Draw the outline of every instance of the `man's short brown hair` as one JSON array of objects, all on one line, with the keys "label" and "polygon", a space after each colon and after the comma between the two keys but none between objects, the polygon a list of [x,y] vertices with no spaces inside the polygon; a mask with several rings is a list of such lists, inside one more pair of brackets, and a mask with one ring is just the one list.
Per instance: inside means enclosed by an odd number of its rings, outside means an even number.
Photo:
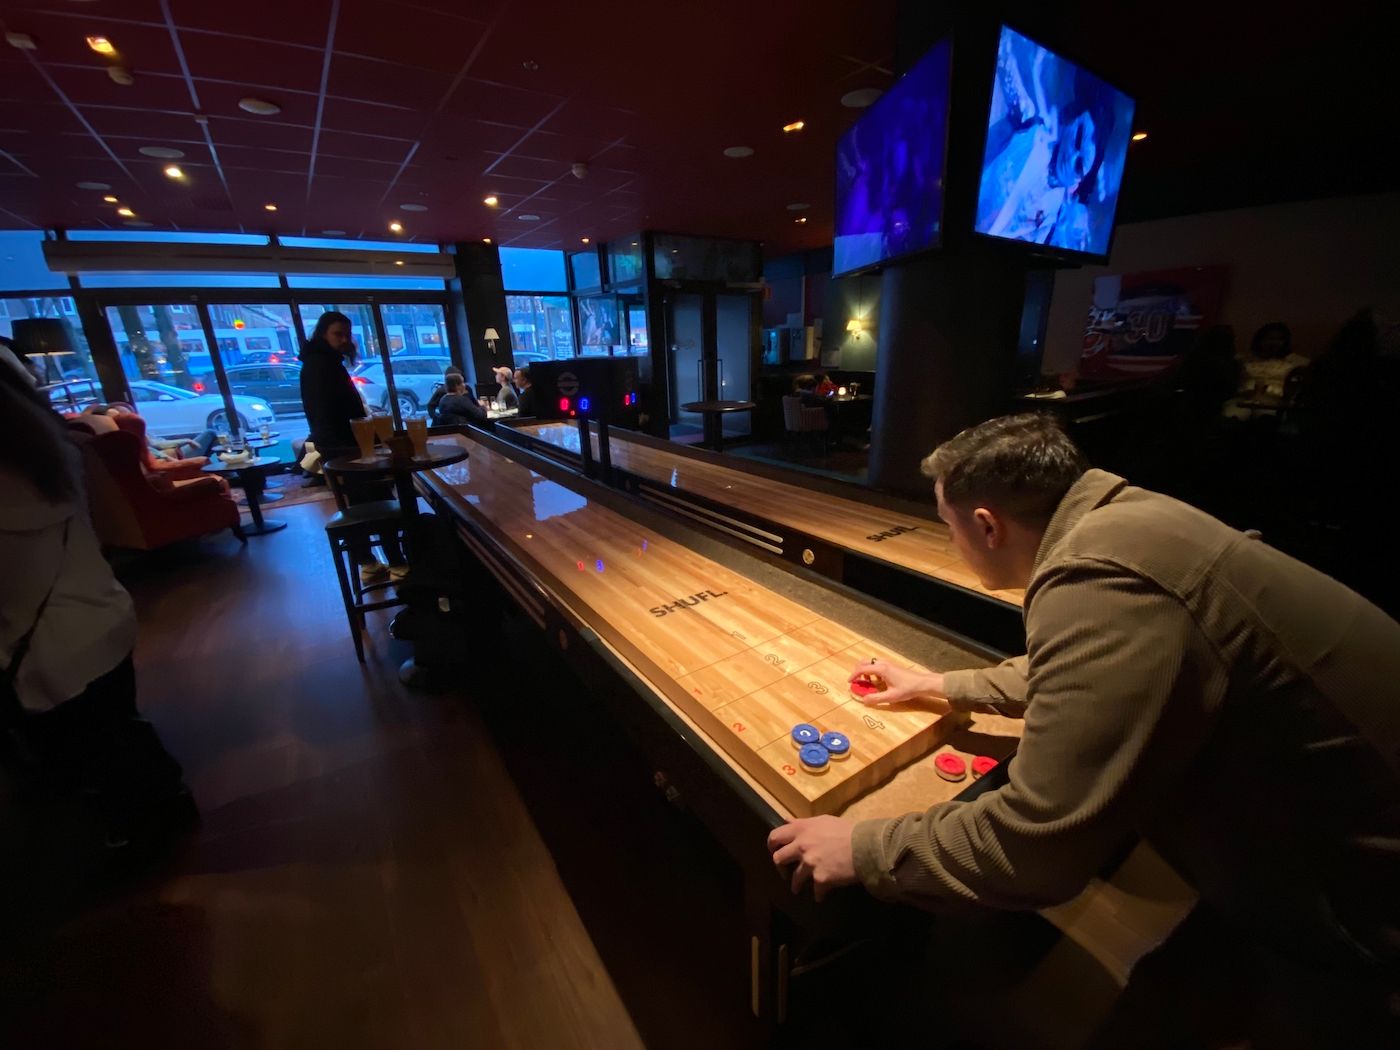
[{"label": "man's short brown hair", "polygon": [[445,374],[445,387],[448,392],[453,393],[465,390],[465,380],[462,373],[450,372]]},{"label": "man's short brown hair", "polygon": [[936,448],[921,464],[925,475],[942,481],[943,500],[963,506],[974,503],[987,505],[1019,520],[1040,525],[1048,523],[1065,494],[1087,469],[1087,461],[1054,417],[1044,414],[1024,414],[993,419],[968,429]]}]

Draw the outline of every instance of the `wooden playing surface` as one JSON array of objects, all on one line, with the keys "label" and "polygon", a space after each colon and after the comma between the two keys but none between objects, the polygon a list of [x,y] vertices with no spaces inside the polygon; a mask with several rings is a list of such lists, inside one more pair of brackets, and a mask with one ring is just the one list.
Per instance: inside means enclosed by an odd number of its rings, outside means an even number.
[{"label": "wooden playing surface", "polygon": [[[645,675],[655,688],[685,714],[741,769],[796,816],[836,812],[943,743],[967,721],[963,716],[942,716],[921,703],[870,709],[851,698],[847,678],[855,664],[877,657],[917,667],[903,655],[800,604],[545,477],[503,454],[463,437],[471,452],[469,460],[428,473],[429,482],[461,515],[480,524],[578,616]],[[844,733],[853,742],[850,754],[818,776],[802,770],[788,734],[799,721]]]},{"label": "wooden playing surface", "polygon": [[[610,444],[613,464],[628,473],[732,507],[876,559],[895,564],[1019,607],[1025,593],[1020,590],[987,590],[955,551],[947,526],[934,518],[919,518],[807,488],[769,479],[629,441],[624,433],[613,430]],[[577,455],[579,451],[579,433],[575,423],[540,422],[511,428]]]}]

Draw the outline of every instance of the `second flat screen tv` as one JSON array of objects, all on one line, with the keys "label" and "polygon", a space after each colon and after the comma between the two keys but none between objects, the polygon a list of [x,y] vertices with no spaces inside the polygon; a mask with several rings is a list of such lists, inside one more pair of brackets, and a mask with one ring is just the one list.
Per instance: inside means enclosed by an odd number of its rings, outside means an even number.
[{"label": "second flat screen tv", "polygon": [[872,267],[898,257],[935,247],[940,243],[951,65],[951,43],[946,41],[934,47],[893,86],[842,137],[837,146],[836,199],[833,272],[838,275]]},{"label": "second flat screen tv", "polygon": [[1090,73],[1009,28],[1001,29],[975,219],[977,233],[1098,257],[1108,255],[1132,128],[1135,100]]}]

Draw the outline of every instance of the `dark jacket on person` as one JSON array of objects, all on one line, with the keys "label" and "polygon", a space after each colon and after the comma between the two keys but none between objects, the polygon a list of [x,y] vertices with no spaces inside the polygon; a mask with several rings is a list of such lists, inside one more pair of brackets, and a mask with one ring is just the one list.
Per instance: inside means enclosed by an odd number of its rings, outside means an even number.
[{"label": "dark jacket on person", "polygon": [[534,417],[537,413],[535,388],[531,386],[519,391],[518,396],[518,417]]},{"label": "dark jacket on person", "polygon": [[[439,415],[441,402],[447,394],[446,384],[441,382],[436,384],[431,394],[426,410],[429,419],[434,423],[441,422]],[[471,385],[467,383],[464,394],[475,402],[476,396]]]},{"label": "dark jacket on person", "polygon": [[478,403],[475,398],[466,393],[456,393],[443,396],[437,406],[437,422],[443,425],[463,425],[471,423],[485,423],[488,418],[487,412]]},{"label": "dark jacket on person", "polygon": [[343,356],[322,340],[306,343],[301,353],[302,368],[300,377],[301,395],[311,439],[324,458],[329,451],[355,448],[356,442],[350,424],[351,419],[364,418],[367,414],[363,401],[346,369]]}]

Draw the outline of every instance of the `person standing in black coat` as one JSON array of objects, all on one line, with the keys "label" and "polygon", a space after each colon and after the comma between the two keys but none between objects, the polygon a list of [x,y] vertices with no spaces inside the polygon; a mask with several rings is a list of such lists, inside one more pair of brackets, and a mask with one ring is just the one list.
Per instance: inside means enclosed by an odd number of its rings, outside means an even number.
[{"label": "person standing in black coat", "polygon": [[[300,380],[302,401],[312,441],[324,462],[340,455],[356,453],[357,444],[349,421],[366,417],[368,413],[346,367],[356,362],[356,348],[351,335],[351,320],[341,312],[328,311],[322,314],[300,355],[302,366]],[[375,558],[368,540],[358,542],[352,551],[363,583],[373,583],[391,575],[397,580],[407,573],[407,566],[396,536],[387,534],[380,537],[389,565],[384,565]],[[391,498],[382,479],[359,481],[347,477],[339,483],[349,505]]]}]

